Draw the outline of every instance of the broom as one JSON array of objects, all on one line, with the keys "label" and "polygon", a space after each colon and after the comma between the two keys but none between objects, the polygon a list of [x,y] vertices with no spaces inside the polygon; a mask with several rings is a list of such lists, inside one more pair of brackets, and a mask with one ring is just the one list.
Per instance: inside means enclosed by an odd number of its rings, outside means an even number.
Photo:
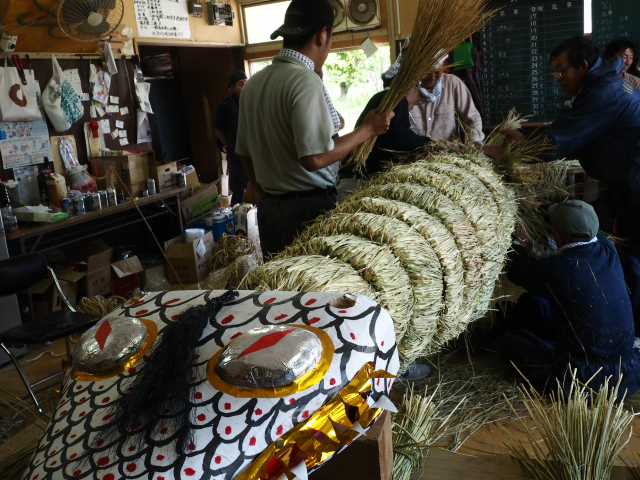
[{"label": "broom", "polygon": [[[435,70],[435,66],[442,56],[456,47],[466,38],[479,29],[497,10],[486,10],[486,0],[420,0],[417,14],[409,45],[406,50],[397,74],[377,110],[381,114],[390,114],[405,95],[430,72]],[[357,146],[348,161],[355,164],[358,169],[363,167],[376,141],[376,136]]]}]

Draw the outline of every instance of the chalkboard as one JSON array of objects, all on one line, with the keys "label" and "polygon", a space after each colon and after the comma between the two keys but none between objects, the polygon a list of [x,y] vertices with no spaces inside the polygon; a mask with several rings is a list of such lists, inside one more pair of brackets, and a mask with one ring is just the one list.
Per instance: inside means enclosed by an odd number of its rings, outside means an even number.
[{"label": "chalkboard", "polygon": [[568,110],[564,103],[569,99],[561,90],[551,74],[549,55],[553,48],[567,38],[584,33],[584,1],[510,0],[507,6],[504,0],[491,5],[502,9],[480,31],[481,45],[485,60],[483,67],[485,82],[483,121],[485,125],[498,125],[511,108],[515,107],[519,113],[530,116],[529,123],[539,124],[551,122]]},{"label": "chalkboard", "polygon": [[603,50],[611,40],[619,38],[630,38],[637,42],[640,40],[640,24],[638,21],[640,18],[640,2],[628,0],[592,0],[592,37],[595,44]]}]

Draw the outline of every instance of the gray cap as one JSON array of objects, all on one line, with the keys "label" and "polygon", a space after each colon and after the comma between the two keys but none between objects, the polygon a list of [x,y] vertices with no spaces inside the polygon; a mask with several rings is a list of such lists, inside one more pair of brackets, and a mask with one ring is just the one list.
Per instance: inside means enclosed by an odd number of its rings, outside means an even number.
[{"label": "gray cap", "polygon": [[599,228],[599,222],[596,214],[592,206],[580,200],[568,200],[568,201],[556,204],[549,207],[549,211],[551,223],[561,236],[574,242],[587,241],[591,240],[597,235]]}]

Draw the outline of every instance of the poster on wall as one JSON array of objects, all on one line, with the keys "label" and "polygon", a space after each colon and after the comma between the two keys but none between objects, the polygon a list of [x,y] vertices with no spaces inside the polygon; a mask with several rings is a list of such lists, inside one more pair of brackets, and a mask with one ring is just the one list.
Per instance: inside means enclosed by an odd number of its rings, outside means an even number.
[{"label": "poster on wall", "polygon": [[5,169],[9,169],[23,166],[36,164],[44,162],[44,158],[47,157],[52,160],[53,156],[46,122],[44,118],[39,120],[30,122],[0,122],[0,152],[2,156],[3,165]]},{"label": "poster on wall", "polygon": [[144,37],[175,38],[190,38],[189,14],[186,0],[134,0],[134,6],[138,28],[138,37]]}]

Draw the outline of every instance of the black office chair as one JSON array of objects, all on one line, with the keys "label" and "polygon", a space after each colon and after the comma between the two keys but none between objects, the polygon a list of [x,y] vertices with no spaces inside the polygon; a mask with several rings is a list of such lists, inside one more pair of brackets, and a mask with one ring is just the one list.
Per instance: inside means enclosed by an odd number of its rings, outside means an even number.
[{"label": "black office chair", "polygon": [[[7,354],[13,363],[38,410],[42,412],[32,387],[42,382],[30,384],[15,357],[5,344],[39,344],[65,337],[68,361],[71,362],[71,353],[69,335],[85,331],[100,320],[99,316],[77,313],[67,300],[53,271],[46,263],[44,256],[38,253],[34,253],[0,260],[0,296],[12,295],[33,286],[46,277],[49,271],[63,303],[63,311],[55,312],[42,319],[31,321],[16,327],[0,332],[0,346]],[[64,310],[65,304],[69,311]]]}]

